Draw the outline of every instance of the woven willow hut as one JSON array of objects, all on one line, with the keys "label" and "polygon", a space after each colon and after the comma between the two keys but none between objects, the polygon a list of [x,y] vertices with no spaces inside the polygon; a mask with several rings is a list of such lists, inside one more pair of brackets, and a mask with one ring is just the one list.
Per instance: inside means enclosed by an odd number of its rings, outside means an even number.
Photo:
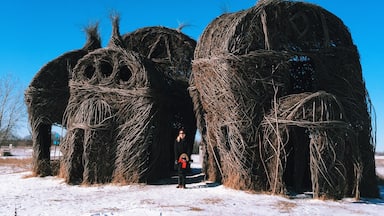
[{"label": "woven willow hut", "polygon": [[[107,47],[98,49],[82,57],[73,69],[72,76],[69,82],[70,95],[64,118],[67,131],[62,147],[63,155],[61,166],[61,176],[65,178],[67,183],[82,183],[87,184],[111,182],[124,183],[148,182],[170,175],[170,165],[173,160],[172,146],[175,136],[174,132],[180,125],[191,131],[191,138],[196,130],[196,124],[191,99],[187,90],[189,75],[191,71],[191,62],[196,42],[178,32],[162,28],[153,27],[144,29],[151,32],[151,37],[147,37],[139,31],[121,36],[119,30],[119,20],[117,16],[113,23],[113,35]],[[169,56],[165,56],[158,52],[148,55],[149,49],[164,49],[156,46],[166,46]],[[157,44],[158,38],[167,38],[162,45]],[[136,40],[147,45],[140,47]],[[184,61],[173,61],[180,58]],[[193,140],[189,143],[193,146]]]},{"label": "woven willow hut", "polygon": [[[143,56],[155,63],[156,67],[164,76],[166,83],[169,113],[169,122],[172,126],[166,129],[171,131],[163,131],[164,133],[172,135],[170,149],[173,153],[173,139],[177,136],[179,128],[184,128],[188,136],[186,136],[187,142],[193,146],[196,130],[196,119],[194,113],[192,101],[188,91],[191,68],[191,63],[196,45],[196,41],[183,34],[176,30],[163,27],[146,27],[137,30],[131,33],[125,34],[122,37],[124,43],[128,50],[132,50],[139,53]],[[173,167],[174,158],[170,157],[170,165]]]},{"label": "woven willow hut", "polygon": [[313,191],[314,197],[335,198],[354,196],[378,197],[378,191],[376,179],[369,99],[364,83],[357,49],[347,28],[339,18],[318,6],[306,3],[290,1],[273,0],[259,2],[252,8],[235,13],[223,14],[208,25],[198,43],[195,51],[190,84],[190,93],[194,102],[198,125],[205,148],[205,159],[204,168],[209,180],[220,181],[227,186],[238,189],[270,192],[274,194],[285,194],[291,192]]},{"label": "woven willow hut", "polygon": [[28,110],[29,118],[29,122],[31,126],[33,145],[33,172],[37,175],[41,176],[52,175],[50,160],[50,147],[52,143],[51,138],[51,128],[53,124],[62,124],[63,114],[68,102],[69,94],[68,80],[70,79],[70,73],[80,59],[88,53],[101,47],[100,39],[96,25],[86,29],[87,37],[87,41],[83,48],[66,53],[42,67],[32,80],[25,92],[25,100]]}]

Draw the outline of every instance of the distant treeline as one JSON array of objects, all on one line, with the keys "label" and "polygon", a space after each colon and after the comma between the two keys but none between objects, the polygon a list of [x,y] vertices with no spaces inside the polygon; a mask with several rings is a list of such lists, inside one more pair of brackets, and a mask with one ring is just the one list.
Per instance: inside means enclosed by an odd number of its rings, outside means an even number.
[{"label": "distant treeline", "polygon": [[12,144],[13,147],[22,146],[32,146],[32,144],[33,144],[31,139],[15,139],[13,140],[4,140],[1,142],[1,146],[9,146],[9,144]]}]

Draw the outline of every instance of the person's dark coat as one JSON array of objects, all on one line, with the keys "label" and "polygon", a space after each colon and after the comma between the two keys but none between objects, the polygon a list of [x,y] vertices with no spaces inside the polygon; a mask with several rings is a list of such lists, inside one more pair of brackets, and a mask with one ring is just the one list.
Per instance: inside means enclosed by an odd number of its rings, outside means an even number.
[{"label": "person's dark coat", "polygon": [[180,139],[180,141],[177,141],[177,138],[174,143],[174,159],[177,160],[178,160],[181,154],[186,153],[190,159],[191,153],[191,148],[188,144],[186,140],[187,139]]}]

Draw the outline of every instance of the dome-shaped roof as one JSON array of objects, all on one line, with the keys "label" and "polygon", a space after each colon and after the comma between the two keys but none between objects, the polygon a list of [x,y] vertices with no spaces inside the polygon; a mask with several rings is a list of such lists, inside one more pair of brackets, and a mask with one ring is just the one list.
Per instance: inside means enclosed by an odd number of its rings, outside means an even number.
[{"label": "dome-shaped roof", "polygon": [[245,54],[255,50],[296,51],[314,51],[331,47],[351,46],[352,42],[350,34],[348,30],[340,19],[326,10],[316,5],[307,3],[290,1],[274,0],[272,1],[262,1],[250,9],[228,14],[223,14],[210,23],[203,33],[196,48],[195,59],[227,53],[238,55]]}]

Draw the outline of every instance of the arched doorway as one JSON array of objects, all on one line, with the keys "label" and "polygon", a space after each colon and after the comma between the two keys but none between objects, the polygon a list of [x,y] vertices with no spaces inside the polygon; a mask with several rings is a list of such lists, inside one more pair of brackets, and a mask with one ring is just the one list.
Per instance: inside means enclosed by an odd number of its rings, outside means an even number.
[{"label": "arched doorway", "polygon": [[286,153],[287,151],[287,160],[285,169],[283,175],[283,180],[288,190],[292,192],[299,193],[312,190],[312,186],[310,168],[310,145],[309,133],[307,129],[303,127],[291,126],[289,129],[289,139],[285,148]]}]

